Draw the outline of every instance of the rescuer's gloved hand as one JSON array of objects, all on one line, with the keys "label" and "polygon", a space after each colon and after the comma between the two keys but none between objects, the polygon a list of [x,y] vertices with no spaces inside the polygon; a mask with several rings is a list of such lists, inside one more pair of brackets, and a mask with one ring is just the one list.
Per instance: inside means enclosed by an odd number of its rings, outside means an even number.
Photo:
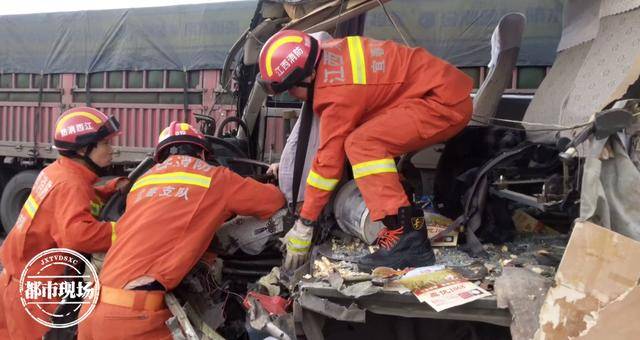
[{"label": "rescuer's gloved hand", "polygon": [[304,224],[300,219],[298,219],[291,230],[284,236],[284,242],[286,245],[286,253],[284,267],[287,270],[296,270],[306,261],[310,251],[313,233],[313,226]]}]

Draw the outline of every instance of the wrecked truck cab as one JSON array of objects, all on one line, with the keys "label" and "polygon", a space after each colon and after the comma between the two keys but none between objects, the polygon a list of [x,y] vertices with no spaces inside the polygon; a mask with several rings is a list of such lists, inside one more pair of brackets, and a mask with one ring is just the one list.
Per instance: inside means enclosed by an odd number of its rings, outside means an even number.
[{"label": "wrecked truck cab", "polygon": [[[398,281],[410,272],[382,268],[368,274],[317,253],[306,268],[293,274],[280,272],[281,255],[272,237],[284,231],[278,214],[266,225],[242,219],[235,220],[236,232],[221,232],[218,241],[227,246],[211,245],[219,253],[202,259],[176,292],[187,315],[200,333],[214,335],[216,331],[232,338],[245,333],[245,316],[252,328],[285,340],[302,333],[309,338],[322,338],[322,325],[332,318],[369,328],[378,315],[396,315],[414,326],[420,322],[409,318],[464,320],[511,327],[512,338],[529,339],[536,333],[579,335],[582,330],[570,320],[571,306],[556,318],[554,301],[568,301],[574,292],[554,291],[546,301],[545,296],[557,271],[592,252],[616,253],[611,248],[622,236],[607,234],[608,245],[599,245],[588,234],[601,235],[598,229],[579,224],[574,229],[593,246],[566,259],[565,246],[577,243],[568,239],[575,217],[598,218],[598,222],[633,238],[639,223],[628,202],[637,202],[634,189],[620,202],[616,194],[625,184],[613,182],[610,175],[620,168],[631,182],[637,184],[638,169],[630,167],[623,154],[634,144],[615,140],[623,129],[633,135],[630,123],[634,125],[639,111],[635,101],[615,101],[638,97],[634,79],[618,78],[614,86],[598,81],[612,91],[600,93],[588,87],[603,76],[593,70],[594,59],[616,64],[600,51],[611,42],[611,35],[597,33],[587,40],[572,46],[569,28],[582,23],[568,20],[557,60],[525,112],[510,113],[518,118],[506,121],[500,114],[500,103],[505,103],[504,86],[517,56],[517,45],[501,44],[492,73],[474,99],[478,122],[441,147],[443,153],[426,150],[406,157],[399,167],[431,215],[430,226],[443,234],[433,240],[447,240],[449,226],[460,226],[458,247],[438,247],[435,253],[442,268],[421,269],[409,275],[424,281],[436,279],[448,291],[439,291],[432,285],[412,286],[413,292]],[[295,104],[267,98],[255,80],[258,42],[294,22],[319,22],[310,15],[291,20],[283,3],[262,2],[250,27],[230,53],[222,82],[238,95],[238,108],[247,127],[231,138],[251,141],[258,161],[271,161],[265,139],[270,119],[297,110]],[[325,244],[335,252],[368,251],[369,244],[338,235],[334,222],[333,235]],[[633,8],[620,12],[604,11],[603,17],[596,19],[604,31],[611,30],[618,19],[630,26],[640,10]],[[601,280],[596,273],[569,282],[557,279],[556,283],[602,299],[602,287],[579,288],[589,280]],[[624,265],[625,284],[600,301],[607,304],[627,293],[635,299],[634,283],[638,280]],[[603,144],[599,150],[623,159],[623,165],[591,156],[594,143]],[[567,4],[576,21],[596,7],[580,7],[574,2]],[[505,16],[505,26],[498,26],[496,37],[511,24],[521,25],[521,15]],[[318,12],[302,7],[302,14],[329,11],[337,2],[322,2]],[[603,134],[598,134],[598,123],[587,124],[592,114],[600,117]],[[567,102],[575,106],[571,114],[580,113],[581,117],[567,116]],[[583,89],[592,91],[591,104],[583,95]],[[265,238],[246,237],[258,230]],[[599,0],[590,3],[600,9]],[[464,295],[450,294],[463,289]],[[579,143],[585,135],[590,142]],[[635,56],[621,59],[635,61]],[[617,117],[612,124],[607,117]]]},{"label": "wrecked truck cab", "polygon": [[[632,216],[633,222],[609,215],[609,204],[601,205],[595,201],[611,199],[616,187],[606,176],[589,172],[589,147],[594,143],[605,144],[625,131],[630,135],[635,133],[632,127],[638,115],[636,101],[624,99],[639,97],[634,85],[637,78],[621,72],[605,86],[609,91],[594,90],[607,76],[594,70],[594,61],[616,66],[615,57],[630,61],[637,58],[603,53],[613,46],[618,53],[634,53],[628,49],[622,52],[611,39],[612,35],[585,29],[595,35],[587,38],[574,35],[576,25],[599,24],[604,31],[619,32],[612,23],[619,20],[627,25],[633,25],[625,11],[638,12],[638,8],[626,8],[622,11],[604,11],[601,17],[582,20],[602,6],[607,9],[607,4],[595,1],[582,8],[574,2],[567,5],[568,16],[557,59],[526,111],[514,113],[519,119],[501,119],[495,116],[498,104],[504,97],[502,91],[517,57],[518,47],[514,42],[522,21],[517,15],[505,16],[504,26],[499,25],[494,36],[501,37],[501,28],[511,35],[504,36],[506,43],[496,48],[496,62],[491,70],[492,74],[477,93],[474,102],[475,123],[442,147],[442,154],[432,158],[433,151],[423,150],[421,155],[409,155],[405,173],[417,192],[432,195],[433,208],[451,218],[444,226],[445,231],[453,222],[464,229],[464,245],[467,251],[458,253],[450,248],[442,248],[437,252],[441,262],[460,270],[470,279],[494,275],[498,299],[485,299],[454,310],[452,318],[473,319],[511,326],[513,337],[530,339],[537,328],[537,312],[561,258],[575,218],[604,218],[611,227],[628,236],[637,238],[638,219]],[[356,302],[362,309],[392,315],[393,304],[399,316],[416,300],[391,294],[385,300],[384,293],[358,295],[370,288],[362,287],[353,295],[344,292],[348,268],[338,264],[333,267],[321,257],[315,259],[312,278],[321,273],[329,280],[329,286],[303,281],[298,301],[303,307],[332,318],[355,321],[363,316],[352,309],[331,309],[329,302]],[[527,317],[533,318],[529,325],[511,321],[511,314],[496,316],[487,310],[497,311],[501,308],[510,308],[517,320],[522,316],[518,304],[528,304],[535,299],[534,306]],[[636,185],[637,169],[624,166],[625,172]],[[636,214],[618,204],[613,210],[626,216]],[[474,257],[460,260],[471,253],[481,259],[479,265],[459,265],[473,263]],[[336,288],[331,272],[340,274],[343,279]],[[593,97],[585,101],[582,90],[586,85]],[[617,144],[614,153],[624,158],[624,148]],[[538,235],[527,240],[513,238],[521,234]],[[447,313],[433,313],[428,317],[447,318]],[[626,137],[622,144],[637,143],[637,139]],[[347,311],[360,317],[345,318]],[[489,308],[477,308],[488,300]],[[519,28],[507,30],[509,24]],[[429,183],[433,183],[433,190],[429,192]],[[313,333],[313,326],[304,330]]]},{"label": "wrecked truck cab", "polygon": [[[255,80],[257,57],[260,49],[256,45],[256,41],[266,41],[269,36],[277,31],[274,27],[278,27],[272,19],[261,22],[255,20],[243,38],[233,46],[232,52],[238,52],[235,56],[231,53],[227,59],[224,73],[228,78],[223,77],[223,83],[227,84],[234,83],[225,79],[230,79],[235,75],[236,87],[239,97],[239,107],[250,130],[258,129],[258,136],[266,134],[267,125],[265,124],[271,112],[279,110],[277,101],[268,99],[266,94]],[[520,36],[517,32],[522,32],[524,21],[523,15],[513,14],[505,17],[496,30],[495,36],[499,37],[506,32],[514,32],[510,28],[517,27],[515,36],[511,35],[503,39],[512,39],[500,47],[496,47],[495,64],[487,83],[483,84],[482,90],[476,96],[475,104],[490,114],[485,117],[488,121],[495,112],[502,97],[502,93],[505,87],[505,79],[510,76],[511,71],[516,61]],[[459,308],[453,314],[445,313],[426,312],[415,314],[425,317],[458,318],[454,315],[465,315],[464,320],[478,320],[503,326],[510,324],[511,316],[508,311],[497,309],[495,299],[489,298],[479,300],[462,312]],[[344,291],[335,293],[335,289],[329,287],[307,286],[303,282],[300,292],[307,292],[308,299],[319,303],[310,296],[323,300],[333,297],[341,297],[346,300],[357,296],[359,302],[363,302],[362,291],[356,291],[354,295],[345,295]],[[317,256],[312,262],[312,266],[318,266],[320,273],[311,268],[311,273],[316,277],[324,271],[341,272],[321,256]],[[512,260],[511,256],[517,256],[507,250],[497,247],[493,251],[497,258],[504,256],[504,258],[496,260],[492,269],[498,268]],[[392,293],[386,300],[402,300],[398,306],[398,310],[406,309],[413,302],[416,309],[420,309],[420,304],[411,295],[405,299]],[[407,177],[415,184],[414,191],[423,194],[425,188],[421,176],[422,170],[417,169],[417,177],[415,172]],[[281,286],[280,280],[285,278],[282,273],[273,273],[265,278],[273,283],[262,286]],[[469,268],[461,261],[456,262],[452,259],[452,265],[463,271]],[[376,293],[387,294],[379,289],[373,288],[365,291],[364,297]],[[255,142],[264,151],[267,147],[261,138]],[[301,279],[303,275],[295,273],[293,281]],[[266,324],[253,326],[259,329],[266,329]],[[453,259],[465,253],[461,252],[450,256]],[[251,41],[251,31],[259,38]],[[487,161],[492,155],[487,153],[482,162]],[[481,263],[482,270],[485,274],[489,271]],[[406,166],[406,174],[413,170],[410,166]],[[369,296],[374,302],[380,296]],[[257,313],[255,307],[251,312],[255,318]],[[528,245],[524,245],[532,253],[541,249],[530,250]],[[343,268],[345,273],[349,273],[349,268]],[[360,310],[359,315],[363,316],[364,311]],[[291,27],[286,24],[279,27]],[[513,144],[518,144],[519,140],[515,140]],[[352,252],[352,245],[347,245]],[[478,272],[473,274],[478,279]],[[413,163],[410,156],[408,162]],[[354,321],[347,318],[342,320]],[[559,259],[555,259],[556,266]],[[273,293],[270,288],[268,293]],[[365,278],[371,279],[371,275]],[[485,316],[491,314],[490,318]],[[306,309],[311,305],[307,304]]]}]

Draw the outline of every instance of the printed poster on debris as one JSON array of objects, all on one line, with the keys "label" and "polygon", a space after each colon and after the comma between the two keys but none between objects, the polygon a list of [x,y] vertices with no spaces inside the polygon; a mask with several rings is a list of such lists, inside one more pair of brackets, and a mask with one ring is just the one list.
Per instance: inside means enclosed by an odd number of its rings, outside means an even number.
[{"label": "printed poster on debris", "polygon": [[461,275],[450,269],[446,269],[442,266],[433,266],[429,267],[417,268],[406,274],[403,278],[398,281],[411,290],[420,302],[427,303],[438,312],[453,307],[465,304],[490,295],[490,293],[471,282],[467,280]]}]

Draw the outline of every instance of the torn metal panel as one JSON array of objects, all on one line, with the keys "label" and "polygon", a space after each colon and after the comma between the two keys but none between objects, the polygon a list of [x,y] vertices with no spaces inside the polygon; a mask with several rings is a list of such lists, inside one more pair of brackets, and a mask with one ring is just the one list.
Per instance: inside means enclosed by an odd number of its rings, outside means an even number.
[{"label": "torn metal panel", "polygon": [[566,107],[561,112],[561,124],[568,126],[587,122],[593,114],[601,110],[610,103],[620,98],[637,79],[640,75],[640,8],[623,14],[605,17],[600,20],[600,29],[582,66],[576,77],[573,90],[566,103]]},{"label": "torn metal panel", "polygon": [[603,0],[602,3],[600,13],[601,17],[607,16],[614,15],[630,11],[636,9],[640,6],[640,0]]},{"label": "torn metal panel", "polygon": [[637,286],[640,278],[640,264],[637,259],[640,258],[640,242],[638,242],[589,222],[577,222],[555,279],[557,285],[549,290],[540,313],[540,326],[534,338],[540,340],[571,339],[576,338],[597,324],[599,313]]},{"label": "torn metal panel", "polygon": [[[365,2],[356,6],[349,7],[340,14],[332,16],[328,19],[318,23],[311,27],[306,30],[308,32],[316,32],[330,29],[334,27],[338,24],[345,22],[351,18],[355,18],[362,14],[379,6],[379,1],[368,1],[370,2]],[[382,3],[387,2],[391,0],[383,0]]]},{"label": "torn metal panel", "polygon": [[[528,122],[550,124],[560,124],[560,114],[574,86],[574,81],[586,57],[590,50],[592,42],[588,42],[564,50],[558,53],[557,57],[551,69],[544,79],[528,107],[523,119]],[[545,142],[549,141],[553,142],[555,137],[555,132],[541,132],[527,131],[527,136],[529,140],[536,142]]]},{"label": "torn metal panel", "polygon": [[581,219],[588,220],[640,242],[640,209],[637,209],[637,205],[640,200],[640,172],[629,156],[627,151],[619,138],[616,136],[609,139],[609,145],[612,150],[613,156],[606,159],[600,159],[600,149],[594,156],[591,151],[586,157],[581,194],[580,215]]},{"label": "torn metal panel", "polygon": [[[508,310],[497,308],[495,297],[484,298],[461,306],[456,307],[440,312],[436,312],[430,307],[420,302],[412,294],[405,295],[392,292],[383,291],[378,293],[357,299],[358,306],[372,313],[405,317],[437,319],[453,320],[474,321],[482,322],[507,327],[511,324],[512,316]],[[342,303],[347,303],[355,301],[352,298],[346,297],[334,289],[326,287],[310,286],[303,284],[301,288],[305,293],[315,296]]]},{"label": "torn metal panel", "polygon": [[372,281],[364,281],[355,284],[349,285],[345,287],[339,289],[340,293],[346,296],[352,297],[357,299],[363,296],[371,295],[382,291],[382,287],[377,286],[373,286]]},{"label": "torn metal panel", "polygon": [[559,52],[595,39],[598,33],[599,23],[599,13],[601,4],[601,0],[567,0],[564,13],[564,25],[561,38],[557,50]]},{"label": "torn metal panel", "polygon": [[214,244],[217,252],[224,254],[232,254],[239,249],[248,254],[253,255],[258,255],[266,248],[268,241],[276,238],[279,233],[283,231],[282,217],[286,213],[286,209],[281,209],[268,219],[264,220],[249,216],[238,216],[222,225],[215,235]]},{"label": "torn metal panel", "polygon": [[545,296],[552,283],[552,281],[527,269],[512,267],[505,267],[501,276],[496,279],[495,286],[495,294],[497,298],[497,304],[499,308],[508,308],[513,316],[513,322],[510,327],[513,340],[527,340],[532,338],[539,326],[539,322],[538,315],[544,301]]},{"label": "torn metal panel", "polygon": [[322,330],[326,320],[324,316],[307,309],[302,308],[298,302],[294,302],[293,309],[294,319],[301,330],[304,334],[307,339],[312,340],[320,340],[324,339],[324,334],[323,336]]},{"label": "torn metal panel", "polygon": [[279,30],[281,25],[288,19],[282,18],[276,19],[267,19],[261,23],[247,34],[247,39],[245,40],[244,47],[243,63],[246,65],[254,65],[258,63],[259,55],[262,47],[269,37]]},{"label": "torn metal panel", "polygon": [[[337,24],[348,20],[379,6],[380,2],[375,0],[351,0],[346,2],[340,1],[333,1],[322,5],[300,18],[292,21],[283,28],[287,29],[296,29],[311,33],[335,28]],[[382,0],[382,4],[391,0]]]},{"label": "torn metal panel", "polygon": [[168,308],[178,321],[179,325],[182,329],[187,340],[197,340],[198,337],[186,314],[184,310],[175,296],[171,293],[167,293],[165,296],[165,302]]},{"label": "torn metal panel", "polygon": [[[224,304],[218,305],[218,308],[213,311],[209,310],[201,317],[194,307],[187,303],[184,308],[186,314],[196,330],[203,334],[207,338],[213,340],[223,340],[225,339],[214,330],[224,323]],[[205,320],[215,325],[211,327]]]},{"label": "torn metal panel", "polygon": [[167,328],[169,328],[173,340],[186,340],[179,323],[178,319],[174,316],[165,321]]},{"label": "torn metal panel", "polygon": [[304,308],[324,316],[332,318],[340,321],[344,321],[364,323],[366,320],[366,310],[359,308],[355,303],[351,303],[348,307],[332,302],[327,299],[322,298],[306,293],[302,293],[296,301]]},{"label": "torn metal panel", "polygon": [[266,1],[261,4],[261,7],[262,5],[261,12],[262,16],[266,18],[280,18],[285,16],[286,15],[283,4],[282,3]]}]

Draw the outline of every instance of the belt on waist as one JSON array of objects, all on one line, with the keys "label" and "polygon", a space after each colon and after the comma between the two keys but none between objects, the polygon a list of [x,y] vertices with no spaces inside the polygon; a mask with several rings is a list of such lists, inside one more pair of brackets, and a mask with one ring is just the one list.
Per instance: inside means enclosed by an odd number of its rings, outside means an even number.
[{"label": "belt on waist", "polygon": [[105,286],[101,286],[99,302],[129,308],[136,310],[157,311],[167,308],[164,301],[165,291],[130,290],[126,290]]}]

